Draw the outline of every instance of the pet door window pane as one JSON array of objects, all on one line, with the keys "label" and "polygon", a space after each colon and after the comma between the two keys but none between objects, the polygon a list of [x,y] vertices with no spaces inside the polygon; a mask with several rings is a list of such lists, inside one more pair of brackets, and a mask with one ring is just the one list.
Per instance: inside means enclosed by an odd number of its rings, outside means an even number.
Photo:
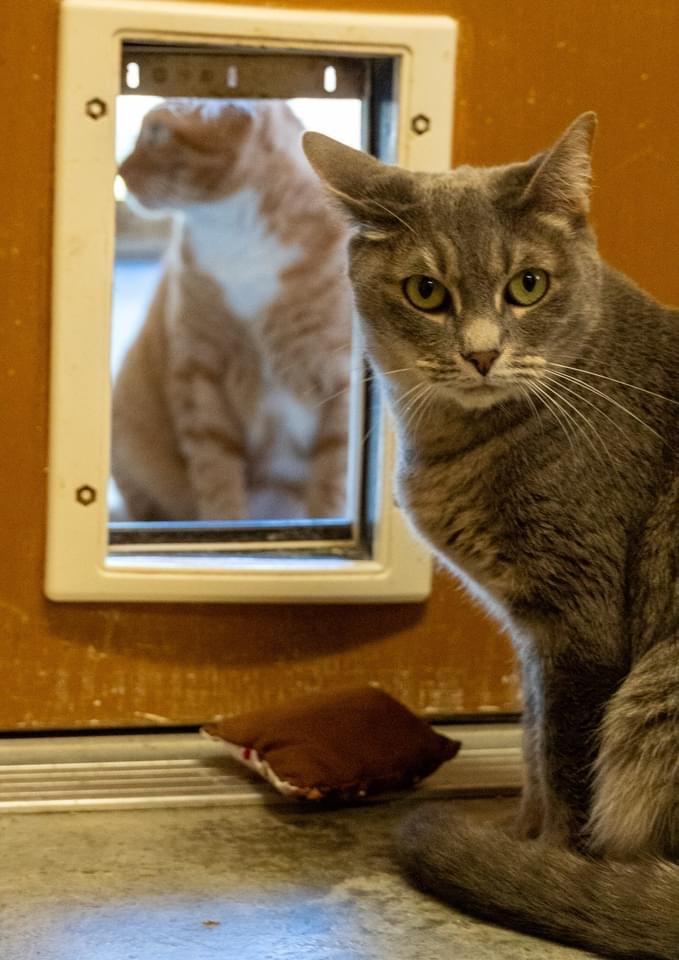
[{"label": "pet door window pane", "polygon": [[366,556],[370,551],[371,400],[353,324],[351,292],[346,274],[347,228],[328,207],[299,147],[303,129],[316,129],[346,143],[390,157],[395,128],[393,89],[396,60],[210,47],[125,43],[116,109],[116,235],[111,327],[112,439],[109,493],[109,542],[111,553],[224,550],[333,552]]}]

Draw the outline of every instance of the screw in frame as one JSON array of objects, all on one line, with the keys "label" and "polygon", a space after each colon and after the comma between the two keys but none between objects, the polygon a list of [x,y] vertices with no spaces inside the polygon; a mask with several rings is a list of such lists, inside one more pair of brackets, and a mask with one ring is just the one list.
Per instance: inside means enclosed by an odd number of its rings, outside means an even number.
[{"label": "screw in frame", "polygon": [[423,114],[418,114],[411,119],[411,129],[416,135],[421,135],[429,131],[431,124],[430,118]]},{"label": "screw in frame", "polygon": [[76,501],[85,506],[88,506],[95,502],[97,497],[97,493],[96,489],[89,485],[83,485],[76,490]]},{"label": "screw in frame", "polygon": [[105,102],[99,98],[95,98],[88,100],[85,106],[86,114],[91,118],[96,120],[105,116],[107,112],[107,106]]}]

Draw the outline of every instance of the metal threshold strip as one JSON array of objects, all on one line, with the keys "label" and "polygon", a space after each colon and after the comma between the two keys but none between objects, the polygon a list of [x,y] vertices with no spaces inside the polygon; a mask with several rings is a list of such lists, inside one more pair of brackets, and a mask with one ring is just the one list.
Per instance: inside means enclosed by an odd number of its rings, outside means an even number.
[{"label": "metal threshold strip", "polygon": [[[192,806],[271,804],[296,804],[294,800],[284,798],[235,761],[226,756],[222,746],[197,734],[156,734],[0,740],[0,812],[8,814]],[[463,746],[458,756],[413,790],[397,794],[400,798],[425,799],[429,797],[515,792],[520,786],[522,769],[519,726],[511,724],[484,724],[437,727],[440,733],[462,740]]]}]

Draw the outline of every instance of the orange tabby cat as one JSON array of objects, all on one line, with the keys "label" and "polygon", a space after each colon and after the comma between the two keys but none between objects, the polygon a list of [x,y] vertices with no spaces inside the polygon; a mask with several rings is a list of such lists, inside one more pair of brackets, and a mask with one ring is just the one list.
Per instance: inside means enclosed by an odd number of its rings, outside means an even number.
[{"label": "orange tabby cat", "polygon": [[300,150],[301,125],[285,102],[215,102],[166,101],[146,114],[136,145],[119,170],[130,192],[147,209],[175,212],[175,228],[159,284],[140,333],[125,358],[114,387],[112,471],[132,520],[226,519],[342,516],[346,502],[348,399],[352,303],[346,264],[346,230],[323,201],[321,186]]}]

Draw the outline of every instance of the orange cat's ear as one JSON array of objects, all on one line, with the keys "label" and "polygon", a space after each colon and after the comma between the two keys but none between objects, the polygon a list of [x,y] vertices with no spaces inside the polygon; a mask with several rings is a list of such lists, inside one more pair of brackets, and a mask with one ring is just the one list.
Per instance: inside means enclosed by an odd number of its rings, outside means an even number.
[{"label": "orange cat's ear", "polygon": [[552,148],[540,156],[541,162],[526,189],[522,198],[524,202],[537,206],[548,212],[573,216],[583,215],[588,211],[591,179],[591,152],[597,117],[592,111],[581,115],[569,126]]},{"label": "orange cat's ear", "polygon": [[[383,163],[367,154],[349,147],[319,133],[307,131],[303,137],[303,147],[310,164],[334,197],[355,222],[388,229],[396,227],[399,219],[394,210],[411,203],[414,189],[412,181],[407,172]],[[383,205],[382,200],[388,201],[389,209]]]}]

